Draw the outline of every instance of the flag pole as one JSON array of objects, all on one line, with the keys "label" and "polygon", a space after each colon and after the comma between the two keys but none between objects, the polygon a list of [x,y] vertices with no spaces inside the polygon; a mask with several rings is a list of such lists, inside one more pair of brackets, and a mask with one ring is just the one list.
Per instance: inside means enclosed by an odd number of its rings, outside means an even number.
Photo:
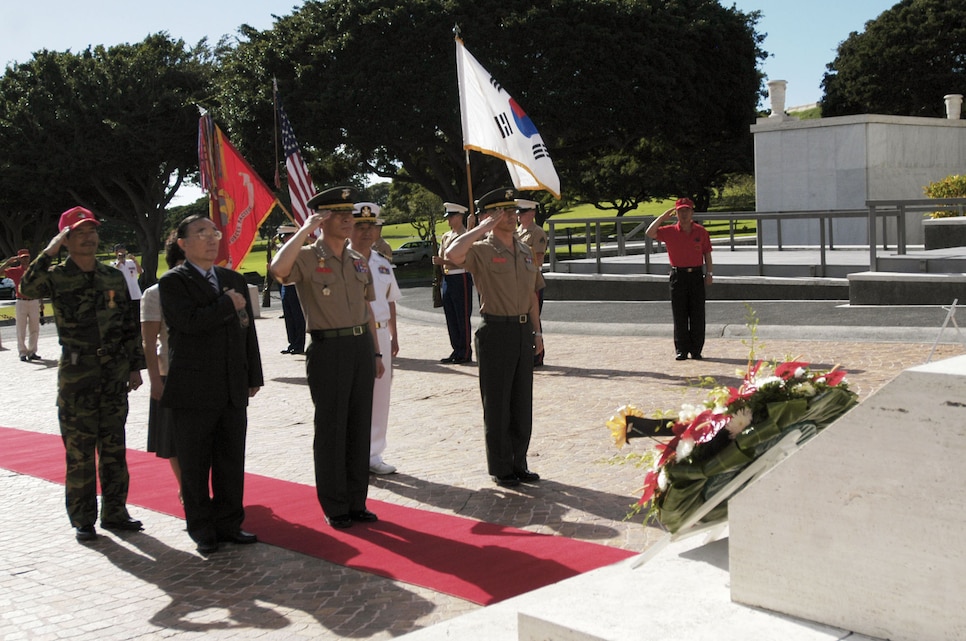
[{"label": "flag pole", "polygon": [[[464,139],[464,147],[468,201],[468,211],[471,213],[467,216],[466,227],[470,228],[474,227],[476,219],[472,185],[472,179],[470,157],[469,150],[465,145]],[[453,28],[454,38],[454,42],[461,43],[461,31],[457,22]],[[459,60],[457,60],[457,66],[459,71]],[[458,48],[456,53],[459,54]],[[461,119],[463,117],[461,112]]]}]

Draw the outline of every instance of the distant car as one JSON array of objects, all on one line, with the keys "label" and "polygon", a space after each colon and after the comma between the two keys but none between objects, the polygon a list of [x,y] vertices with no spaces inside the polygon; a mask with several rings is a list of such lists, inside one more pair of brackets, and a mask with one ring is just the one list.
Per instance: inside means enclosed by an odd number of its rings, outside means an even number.
[{"label": "distant car", "polygon": [[398,265],[415,262],[425,261],[429,261],[434,254],[432,241],[427,240],[420,240],[416,241],[409,241],[403,244],[397,249],[393,251],[392,258],[393,264]]},{"label": "distant car", "polygon": [[0,300],[15,300],[15,288],[14,281],[9,278],[2,278],[0,281]]}]

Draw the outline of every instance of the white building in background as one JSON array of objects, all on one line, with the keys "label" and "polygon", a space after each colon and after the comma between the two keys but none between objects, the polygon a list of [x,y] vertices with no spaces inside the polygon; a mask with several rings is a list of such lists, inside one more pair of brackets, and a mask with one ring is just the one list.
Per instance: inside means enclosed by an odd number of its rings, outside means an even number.
[{"label": "white building in background", "polygon": [[[755,149],[756,204],[758,212],[782,212],[863,209],[867,200],[924,199],[923,186],[947,176],[966,172],[966,120],[960,120],[961,101],[956,105],[956,95],[947,96],[947,119],[877,115],[857,115],[800,121],[784,112],[784,81],[768,82],[772,105],[772,116],[758,119],[752,127]],[[813,245],[819,242],[818,221],[811,220],[782,222],[782,242],[787,245]],[[833,231],[836,245],[867,244],[867,224],[865,219],[837,220]],[[906,222],[907,244],[923,244],[921,219],[911,215]],[[776,224],[765,222],[765,243],[775,243],[777,238]]]}]

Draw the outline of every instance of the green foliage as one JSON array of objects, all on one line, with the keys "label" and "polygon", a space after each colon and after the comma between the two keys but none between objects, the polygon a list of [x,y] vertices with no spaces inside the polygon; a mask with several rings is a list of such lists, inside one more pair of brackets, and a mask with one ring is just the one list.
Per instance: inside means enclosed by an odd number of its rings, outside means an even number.
[{"label": "green foliage", "polygon": [[[966,175],[950,175],[938,181],[930,183],[923,188],[926,196],[930,198],[961,198],[966,197]],[[958,211],[954,210],[944,210],[927,213],[927,217],[934,218],[954,217],[958,215]]]},{"label": "green foliage", "polygon": [[[8,67],[0,82],[0,206],[4,214],[3,234],[33,238],[35,248],[54,235],[58,213],[78,204],[92,210],[99,218],[125,228],[144,252],[146,273],[154,274],[164,217],[164,209],[182,182],[197,171],[197,103],[208,91],[211,70],[205,48],[189,49],[184,42],[158,33],[137,44],[92,47],[80,53],[40,51],[29,61]],[[117,230],[120,240],[126,232]]]},{"label": "green foliage", "polygon": [[[569,202],[588,202],[624,213],[649,200],[686,192],[705,204],[723,174],[751,169],[752,149],[749,127],[761,92],[761,38],[753,30],[759,15],[724,8],[715,0],[581,0],[536,4],[527,0],[348,0],[341,2],[309,2],[264,32],[242,29],[247,41],[220,52],[224,73],[219,76],[214,115],[232,131],[233,139],[264,177],[274,173],[274,152],[266,143],[272,127],[271,80],[274,76],[318,187],[371,174],[418,184],[447,201],[468,203],[452,29],[461,26],[467,47],[529,114],[549,146]],[[473,194],[479,195],[508,182],[504,161],[472,152]],[[338,163],[325,165],[337,150]]]},{"label": "green foliage", "polygon": [[756,202],[755,179],[754,174],[733,174],[726,177],[723,186],[714,193],[709,211],[756,211]]},{"label": "green foliage", "polygon": [[863,113],[936,117],[944,116],[943,96],[966,87],[966,4],[947,0],[903,0],[866,24],[864,33],[853,32],[839,47],[836,58],[829,64],[822,83],[824,91],[822,109],[824,116],[838,116]]}]

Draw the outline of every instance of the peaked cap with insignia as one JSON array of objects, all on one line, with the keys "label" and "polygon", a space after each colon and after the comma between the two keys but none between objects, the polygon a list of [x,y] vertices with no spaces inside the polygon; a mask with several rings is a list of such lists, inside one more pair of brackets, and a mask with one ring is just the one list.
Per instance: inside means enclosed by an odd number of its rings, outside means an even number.
[{"label": "peaked cap with insignia", "polygon": [[339,186],[330,188],[318,193],[308,200],[306,204],[308,208],[317,211],[353,211],[355,202],[360,200],[358,191],[354,187],[348,186]]},{"label": "peaked cap with insignia", "polygon": [[353,215],[355,219],[354,223],[363,223],[380,224],[384,221],[378,217],[382,209],[376,203],[368,202],[359,202],[354,205]]},{"label": "peaked cap with insignia", "polygon": [[487,193],[477,200],[477,210],[480,212],[497,208],[509,208],[516,209],[516,200],[518,193],[516,189],[512,188],[500,188]]},{"label": "peaked cap with insignia", "polygon": [[442,205],[444,205],[445,217],[448,218],[455,215],[461,215],[468,211],[468,208],[462,205],[456,203],[446,202]]}]

